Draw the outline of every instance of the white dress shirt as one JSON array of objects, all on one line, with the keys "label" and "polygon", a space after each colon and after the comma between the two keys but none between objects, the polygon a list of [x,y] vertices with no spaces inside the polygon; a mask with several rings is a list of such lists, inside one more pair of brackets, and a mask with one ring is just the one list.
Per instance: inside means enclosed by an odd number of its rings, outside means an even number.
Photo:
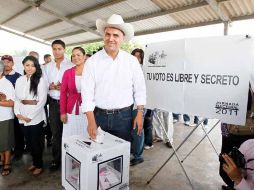
[{"label": "white dress shirt", "polygon": [[42,76],[46,78],[47,74],[46,76],[46,66],[48,65],[44,64],[46,65],[40,64],[40,67],[42,71]]},{"label": "white dress shirt", "polygon": [[[81,77],[83,76],[75,75],[75,81],[76,89],[78,93],[81,93]],[[76,108],[75,110],[76,106],[76,102],[72,111],[72,114],[75,115],[76,115]],[[84,115],[82,113],[81,106],[79,106],[79,114],[80,114]]]},{"label": "white dress shirt", "polygon": [[[32,120],[30,121],[32,122],[26,123],[24,121],[19,120],[20,123],[26,125],[24,126],[30,125],[34,125],[39,124],[42,120],[46,121],[46,117],[44,108],[47,98],[48,87],[43,78],[41,76],[37,89],[37,96],[34,96],[34,95],[30,93],[30,84],[31,82],[29,77],[28,79],[26,75],[24,75],[17,79],[15,91],[16,98],[14,106],[14,111],[15,115],[21,114],[22,115]],[[35,105],[25,105],[20,102],[23,100],[35,100],[39,102]]]},{"label": "white dress shirt", "polygon": [[75,76],[75,82],[76,88],[78,93],[81,93],[81,82],[82,76],[76,75]]},{"label": "white dress shirt", "polygon": [[[5,94],[6,96],[6,100],[15,100],[15,93],[14,88],[11,82],[4,77],[3,76],[0,80],[0,92]],[[14,118],[13,109],[12,107],[8,107],[0,106],[0,121],[2,121],[9,120]]]},{"label": "white dress shirt", "polygon": [[129,106],[135,102],[138,105],[146,105],[146,91],[145,82],[142,70],[138,61],[135,57],[124,51],[120,50],[117,56],[114,60],[108,55],[104,49],[97,53],[87,60],[82,77],[81,90],[83,102],[82,103],[82,111],[84,112],[93,111],[96,106],[103,109],[118,109],[123,108]]},{"label": "white dress shirt", "polygon": [[42,71],[42,77],[45,81],[46,85],[48,85],[48,81],[45,69],[46,69],[46,65],[41,64],[40,67]]},{"label": "white dress shirt", "polygon": [[7,74],[9,75],[14,75],[15,74],[15,70],[13,70],[9,73]]},{"label": "white dress shirt", "polygon": [[[60,69],[59,70],[56,66],[56,62],[53,60],[45,66],[45,70],[44,74],[46,77],[47,83],[48,81],[48,87],[52,82],[56,85],[58,82],[62,83],[62,78],[65,71],[70,68],[74,66],[67,58],[64,58],[60,65]],[[60,91],[58,90],[49,90],[49,94],[51,98],[58,100],[60,99]]]}]

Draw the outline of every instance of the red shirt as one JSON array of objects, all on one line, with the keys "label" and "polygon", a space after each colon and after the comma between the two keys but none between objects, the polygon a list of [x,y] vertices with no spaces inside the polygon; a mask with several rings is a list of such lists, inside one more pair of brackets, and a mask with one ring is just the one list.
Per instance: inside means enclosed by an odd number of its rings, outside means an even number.
[{"label": "red shirt", "polygon": [[72,67],[72,68],[65,71],[63,76],[62,81],[60,92],[60,112],[61,114],[65,114],[67,113],[71,114],[76,103],[75,111],[75,115],[79,115],[79,106],[81,105],[82,101],[81,97],[81,93],[78,93],[77,90],[75,80],[75,67]]}]

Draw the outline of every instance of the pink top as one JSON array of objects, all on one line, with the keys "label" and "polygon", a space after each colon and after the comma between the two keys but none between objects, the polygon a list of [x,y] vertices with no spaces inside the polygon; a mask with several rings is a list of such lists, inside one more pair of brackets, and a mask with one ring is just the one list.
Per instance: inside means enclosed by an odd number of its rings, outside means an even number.
[{"label": "pink top", "polygon": [[72,68],[65,71],[63,76],[62,81],[60,92],[60,112],[61,114],[65,114],[67,113],[71,114],[76,103],[75,111],[75,115],[79,115],[79,106],[81,105],[82,101],[81,97],[81,93],[78,93],[75,82],[75,67],[72,67]]},{"label": "pink top", "polygon": [[247,179],[245,179],[243,178],[241,182],[237,185],[234,188],[237,190],[253,190],[254,188],[254,170],[248,170],[250,169],[254,169],[254,139],[251,139],[246,141],[240,146],[239,150],[244,156],[247,163],[246,164],[246,168],[250,168],[246,171],[247,177]]}]

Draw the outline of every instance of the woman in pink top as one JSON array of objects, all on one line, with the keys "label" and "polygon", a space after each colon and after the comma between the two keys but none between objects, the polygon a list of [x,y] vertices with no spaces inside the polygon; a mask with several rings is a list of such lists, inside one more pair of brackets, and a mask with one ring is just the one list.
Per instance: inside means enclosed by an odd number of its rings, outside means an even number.
[{"label": "woman in pink top", "polygon": [[226,163],[222,165],[224,170],[225,171],[234,183],[234,189],[237,190],[253,190],[254,188],[254,139],[251,139],[246,141],[240,146],[239,151],[244,155],[245,161],[245,168],[242,169],[238,168],[234,162],[228,155],[224,154],[223,157]]},{"label": "woman in pink top", "polygon": [[60,108],[61,120],[64,124],[63,129],[63,138],[68,137],[74,135],[78,135],[83,136],[86,134],[87,120],[86,116],[81,111],[80,107],[82,102],[81,95],[81,76],[83,71],[84,65],[86,58],[85,50],[81,47],[75,47],[72,51],[72,61],[75,65],[73,68],[66,70],[64,74],[62,79],[62,83],[60,93]]}]

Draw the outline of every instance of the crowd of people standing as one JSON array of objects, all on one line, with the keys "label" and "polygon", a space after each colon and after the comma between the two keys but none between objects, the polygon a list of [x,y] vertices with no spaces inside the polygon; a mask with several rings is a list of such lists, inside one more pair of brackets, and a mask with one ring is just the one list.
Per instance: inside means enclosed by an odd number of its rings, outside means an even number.
[{"label": "crowd of people standing", "polygon": [[[134,35],[133,27],[129,23],[125,23],[120,15],[113,14],[106,22],[98,18],[96,25],[98,32],[103,36],[104,47],[89,58],[82,47],[73,47],[71,61],[65,57],[65,43],[61,40],[56,40],[51,43],[53,58],[48,54],[44,56],[45,64],[39,65],[39,54],[33,50],[23,60],[24,73],[20,74],[13,70],[14,63],[13,56],[5,55],[1,57],[4,65],[0,77],[0,153],[2,169],[2,177],[11,174],[11,158],[12,150],[16,159],[20,159],[25,148],[31,153],[32,163],[28,169],[35,177],[43,173],[43,154],[45,135],[47,139],[47,146],[52,146],[52,160],[49,170],[53,172],[61,168],[61,151],[62,139],[74,135],[83,135],[88,134],[92,139],[96,139],[98,126],[105,131],[132,143],[133,159],[129,161],[132,166],[144,162],[143,155],[144,145],[148,149],[152,147],[152,122],[153,110],[146,110],[146,87],[142,68],[144,53],[142,49],[136,49],[130,54],[120,49],[122,43],[131,39]],[[227,186],[222,186],[223,189],[246,189],[253,186],[253,180],[245,179],[235,166],[233,160],[227,155],[234,145],[247,157],[251,157],[245,162],[253,163],[252,155],[246,147],[253,146],[253,141],[243,144],[246,140],[254,138],[253,127],[251,117],[251,128],[246,123],[248,131],[241,132],[242,128],[238,128],[237,132],[233,131],[237,127],[223,124],[222,151],[226,163],[221,163],[220,174]],[[253,92],[250,87],[249,107],[246,120],[250,120],[250,110],[253,111]],[[189,125],[188,115],[184,115],[184,121]],[[166,146],[171,147],[172,141],[167,139]],[[199,118],[195,115],[195,124],[199,124]],[[253,172],[246,173],[253,178]],[[161,117],[167,117],[167,113],[163,113]],[[175,120],[178,120],[179,115],[175,114]],[[207,125],[207,120],[204,120],[204,125]]]},{"label": "crowd of people standing", "polygon": [[[54,171],[60,169],[61,163],[61,148],[62,138],[67,138],[72,135],[85,135],[87,132],[91,138],[96,138],[97,122],[101,126],[103,130],[131,142],[133,138],[133,129],[138,137],[143,133],[144,108],[146,96],[145,85],[141,65],[144,54],[133,56],[119,49],[121,44],[126,39],[132,38],[134,33],[133,29],[128,23],[119,24],[120,29],[108,26],[100,29],[104,39],[104,47],[90,58],[82,47],[75,47],[72,51],[71,60],[67,59],[65,55],[65,43],[61,40],[56,40],[51,43],[53,58],[48,54],[44,56],[44,64],[39,65],[39,55],[36,51],[32,51],[26,56],[22,62],[24,69],[24,73],[19,74],[13,70],[14,62],[13,57],[9,55],[2,56],[3,65],[3,71],[1,72],[0,103],[0,108],[1,116],[0,121],[1,129],[0,134],[4,137],[0,139],[1,162],[3,166],[2,176],[11,174],[11,154],[12,150],[14,154],[14,159],[20,159],[25,150],[31,153],[32,158],[32,162],[28,169],[34,176],[40,175],[43,171],[43,153],[45,137],[46,136],[48,147],[52,146],[52,160],[49,170]],[[133,159],[141,158],[144,145],[144,139],[134,148],[134,152],[139,147],[139,155]],[[121,18],[121,15],[112,15],[111,19]],[[136,110],[135,116],[133,116],[133,111],[134,101]],[[109,117],[110,116],[111,124],[107,126]],[[142,162],[135,162],[133,161],[134,165]],[[109,116],[108,112],[114,112]]]}]

